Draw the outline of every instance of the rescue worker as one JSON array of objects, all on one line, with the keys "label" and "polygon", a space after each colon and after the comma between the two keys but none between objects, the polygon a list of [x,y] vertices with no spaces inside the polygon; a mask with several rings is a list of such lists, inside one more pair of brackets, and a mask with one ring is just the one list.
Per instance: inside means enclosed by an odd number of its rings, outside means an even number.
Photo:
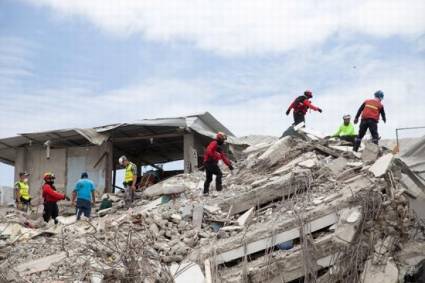
[{"label": "rescue worker", "polygon": [[58,201],[63,200],[70,200],[66,195],[58,192],[57,191],[54,185],[55,176],[52,172],[48,172],[44,174],[44,184],[42,187],[42,195],[44,202],[43,220],[48,223],[51,218],[53,219],[55,224],[59,223],[57,219],[59,213],[59,209],[57,203]]},{"label": "rescue worker", "polygon": [[286,116],[290,114],[291,109],[293,109],[294,126],[300,124],[298,123],[304,122],[305,124],[305,116],[309,108],[310,109],[322,113],[322,109],[312,104],[313,103],[309,100],[313,97],[312,92],[313,91],[307,90],[306,90],[303,95],[296,98],[290,105],[286,112]]},{"label": "rescue worker", "polygon": [[227,165],[230,170],[234,169],[230,161],[224,152],[223,147],[224,143],[227,138],[225,134],[221,132],[218,132],[215,139],[207,147],[204,156],[204,164],[206,172],[206,181],[205,179],[203,194],[208,196],[209,192],[209,187],[214,175],[216,176],[216,190],[221,192],[222,188],[222,173],[217,163],[221,160]]},{"label": "rescue worker", "polygon": [[85,217],[90,218],[92,205],[96,204],[95,203],[95,185],[93,181],[88,178],[88,174],[85,172],[81,174],[81,179],[76,183],[75,188],[72,195],[72,205],[74,205],[76,199],[76,210],[77,220],[80,220],[82,213]]},{"label": "rescue worker", "polygon": [[137,175],[137,166],[133,163],[128,160],[127,157],[123,155],[119,159],[119,164],[123,166],[125,169],[125,173],[123,185],[124,185],[125,193],[125,197],[126,203],[127,205],[133,202],[134,198],[134,194],[136,189]]},{"label": "rescue worker", "polygon": [[15,194],[16,206],[18,209],[22,209],[23,211],[28,212],[29,209],[31,204],[30,188],[29,187],[28,180],[29,174],[26,172],[22,172],[20,173],[19,174],[19,179],[20,180],[15,183]]},{"label": "rescue worker", "polygon": [[351,116],[349,115],[344,115],[343,118],[343,123],[339,128],[335,134],[332,136],[351,143],[354,143],[355,138],[357,134],[356,133],[354,127],[354,126],[351,122]]},{"label": "rescue worker", "polygon": [[369,129],[372,136],[372,142],[377,144],[380,138],[378,132],[378,124],[380,116],[382,116],[382,120],[386,123],[386,117],[382,101],[384,97],[384,93],[380,89],[374,93],[374,98],[366,100],[360,107],[357,113],[354,122],[356,125],[361,114],[361,121],[358,135],[355,140],[353,150],[357,152],[360,146],[361,142],[367,131]]}]

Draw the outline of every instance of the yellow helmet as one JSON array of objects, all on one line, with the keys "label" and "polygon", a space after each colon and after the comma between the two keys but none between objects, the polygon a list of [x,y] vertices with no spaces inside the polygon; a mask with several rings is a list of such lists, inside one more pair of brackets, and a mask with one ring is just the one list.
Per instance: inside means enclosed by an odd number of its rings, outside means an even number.
[{"label": "yellow helmet", "polygon": [[46,172],[45,174],[44,172],[43,178],[45,181],[51,179],[55,179],[55,175],[51,172]]}]

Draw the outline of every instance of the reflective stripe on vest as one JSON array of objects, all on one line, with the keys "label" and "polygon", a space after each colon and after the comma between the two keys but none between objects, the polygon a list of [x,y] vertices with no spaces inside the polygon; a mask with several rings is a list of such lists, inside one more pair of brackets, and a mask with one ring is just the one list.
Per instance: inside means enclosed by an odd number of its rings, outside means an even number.
[{"label": "reflective stripe on vest", "polygon": [[21,197],[26,200],[29,200],[30,198],[29,189],[29,185],[27,183],[20,181],[18,181],[17,184],[19,187],[19,191],[20,197]]},{"label": "reflective stripe on vest", "polygon": [[362,114],[362,119],[373,119],[377,121],[379,120],[380,112],[383,106],[382,106],[381,102],[375,99],[370,99],[365,101],[365,107]]},{"label": "reflective stripe on vest", "polygon": [[132,171],[134,165],[135,166],[133,163],[129,162],[130,163],[126,166],[125,171],[125,176],[124,181],[127,182],[132,182],[133,180],[133,175],[134,177],[133,170]]}]

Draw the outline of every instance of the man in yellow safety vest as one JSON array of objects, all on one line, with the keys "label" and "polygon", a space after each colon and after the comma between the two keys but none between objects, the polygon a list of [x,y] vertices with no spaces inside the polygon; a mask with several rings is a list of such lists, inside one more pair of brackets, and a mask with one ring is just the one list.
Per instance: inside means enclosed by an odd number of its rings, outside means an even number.
[{"label": "man in yellow safety vest", "polygon": [[15,184],[15,194],[16,204],[18,208],[28,212],[29,209],[31,204],[31,200],[30,191],[28,183],[28,178],[29,174],[26,172],[23,172],[19,173],[19,179]]},{"label": "man in yellow safety vest", "polygon": [[125,195],[126,203],[128,204],[133,202],[134,198],[134,194],[136,189],[137,175],[137,166],[133,163],[128,160],[126,156],[121,156],[119,159],[119,164],[123,166],[125,170],[124,182],[123,183],[125,191]]}]

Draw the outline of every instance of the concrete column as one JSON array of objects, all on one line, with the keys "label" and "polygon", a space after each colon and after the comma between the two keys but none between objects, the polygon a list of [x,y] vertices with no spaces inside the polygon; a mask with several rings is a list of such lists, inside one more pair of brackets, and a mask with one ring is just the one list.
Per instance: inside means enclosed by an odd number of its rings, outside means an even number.
[{"label": "concrete column", "polygon": [[27,170],[27,149],[23,147],[16,149],[16,155],[14,167],[14,181],[18,180],[19,178],[19,173],[24,171]]},{"label": "concrete column", "polygon": [[192,133],[188,134],[184,134],[184,172],[186,173],[190,173],[196,170],[197,170],[198,166],[198,151],[197,151],[195,135]]},{"label": "concrete column", "polygon": [[106,193],[110,193],[114,191],[113,188],[114,183],[115,185],[115,179],[116,177],[114,172],[114,176],[112,172],[115,169],[113,157],[113,145],[111,141],[108,141],[105,146],[106,157],[105,158],[105,188],[104,192]]}]

